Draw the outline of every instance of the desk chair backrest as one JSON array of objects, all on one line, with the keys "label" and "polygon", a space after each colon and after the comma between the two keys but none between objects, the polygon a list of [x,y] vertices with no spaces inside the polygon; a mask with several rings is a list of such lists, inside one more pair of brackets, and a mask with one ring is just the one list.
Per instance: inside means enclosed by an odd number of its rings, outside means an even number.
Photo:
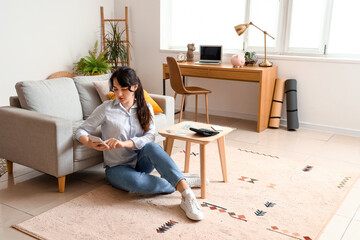
[{"label": "desk chair backrest", "polygon": [[182,75],[179,67],[176,61],[173,57],[167,57],[167,62],[169,70],[170,79],[170,83],[172,88],[175,92],[176,93],[181,94],[185,94],[189,92],[185,89],[182,79]]}]

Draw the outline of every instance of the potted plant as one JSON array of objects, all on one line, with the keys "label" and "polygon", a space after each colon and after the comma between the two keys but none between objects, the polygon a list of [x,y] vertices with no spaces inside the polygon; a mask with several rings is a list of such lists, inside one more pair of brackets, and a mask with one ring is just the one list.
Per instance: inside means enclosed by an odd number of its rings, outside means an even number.
[{"label": "potted plant", "polygon": [[75,65],[74,70],[76,74],[81,75],[98,75],[106,73],[110,70],[110,68],[107,62],[107,53],[106,51],[100,52],[97,56],[98,50],[98,41],[96,41],[94,47],[93,51],[89,51],[89,56],[86,56],[80,59],[78,62],[74,63]]},{"label": "potted plant", "polygon": [[245,52],[245,65],[252,65],[256,64],[257,60],[257,56],[255,52]]},{"label": "potted plant", "polygon": [[113,63],[113,68],[116,69],[117,68],[119,63],[121,63],[121,65],[126,65],[126,62],[128,62],[128,52],[126,44],[130,44],[123,40],[123,35],[125,31],[125,29],[121,31],[118,30],[118,23],[116,22],[117,23],[110,22],[111,30],[105,35],[106,45],[106,50],[108,54],[108,60],[112,65]]}]

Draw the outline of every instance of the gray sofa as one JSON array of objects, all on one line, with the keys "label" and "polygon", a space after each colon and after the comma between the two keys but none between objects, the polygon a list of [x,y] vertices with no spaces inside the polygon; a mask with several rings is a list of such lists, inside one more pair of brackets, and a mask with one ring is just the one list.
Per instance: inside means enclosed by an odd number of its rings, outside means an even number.
[{"label": "gray sofa", "polygon": [[[87,148],[74,138],[74,131],[91,113],[102,102],[93,84],[94,81],[109,80],[110,74],[98,76],[66,78],[60,78],[48,80],[30,81],[24,81],[16,84],[17,97],[10,97],[10,106],[0,107],[0,158],[7,159],[8,173],[12,173],[12,163],[17,163],[57,177],[59,185],[59,191],[64,193],[65,185],[65,176],[72,173],[103,162],[102,152]],[[155,115],[155,125],[157,130],[174,124],[174,101],[173,97],[151,94],[149,95],[157,102],[164,112]],[[102,137],[99,127],[93,134]],[[159,134],[154,141],[159,142],[164,140]]]}]

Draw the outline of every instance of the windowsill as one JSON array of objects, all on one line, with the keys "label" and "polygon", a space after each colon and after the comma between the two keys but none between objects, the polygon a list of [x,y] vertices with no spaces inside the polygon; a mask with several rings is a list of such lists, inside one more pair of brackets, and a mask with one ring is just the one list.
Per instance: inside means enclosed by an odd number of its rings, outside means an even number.
[{"label": "windowsill", "polygon": [[[297,61],[318,62],[334,63],[355,64],[360,64],[360,59],[356,58],[345,58],[326,56],[308,56],[290,55],[286,55],[268,54],[267,57],[270,60],[278,60]],[[184,50],[160,49],[160,53],[169,53],[174,54],[185,53],[188,51]],[[223,57],[226,59],[230,59],[233,54],[234,56],[234,53],[223,53]],[[264,59],[264,54],[257,54],[260,59]],[[195,51],[195,55],[197,55],[200,53],[197,51]]]},{"label": "windowsill", "polygon": [[[288,55],[268,55],[266,56],[270,59],[277,60],[297,61],[319,62],[336,63],[345,63],[356,64],[360,64],[360,59],[348,58],[333,57],[327,56],[308,56]],[[263,53],[258,55],[263,57]]]}]

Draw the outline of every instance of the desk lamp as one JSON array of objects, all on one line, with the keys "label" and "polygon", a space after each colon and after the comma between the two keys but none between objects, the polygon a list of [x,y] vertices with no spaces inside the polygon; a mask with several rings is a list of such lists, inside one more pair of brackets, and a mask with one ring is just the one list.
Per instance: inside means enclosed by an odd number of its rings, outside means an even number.
[{"label": "desk lamp", "polygon": [[259,64],[259,66],[264,67],[271,67],[272,65],[272,63],[267,60],[266,49],[266,35],[267,35],[273,39],[276,39],[270,35],[265,31],[264,31],[251,22],[247,24],[240,24],[235,26],[235,30],[239,36],[243,34],[247,29],[250,25],[252,25],[264,33],[264,46],[265,50],[264,53],[265,57],[263,62]]}]

